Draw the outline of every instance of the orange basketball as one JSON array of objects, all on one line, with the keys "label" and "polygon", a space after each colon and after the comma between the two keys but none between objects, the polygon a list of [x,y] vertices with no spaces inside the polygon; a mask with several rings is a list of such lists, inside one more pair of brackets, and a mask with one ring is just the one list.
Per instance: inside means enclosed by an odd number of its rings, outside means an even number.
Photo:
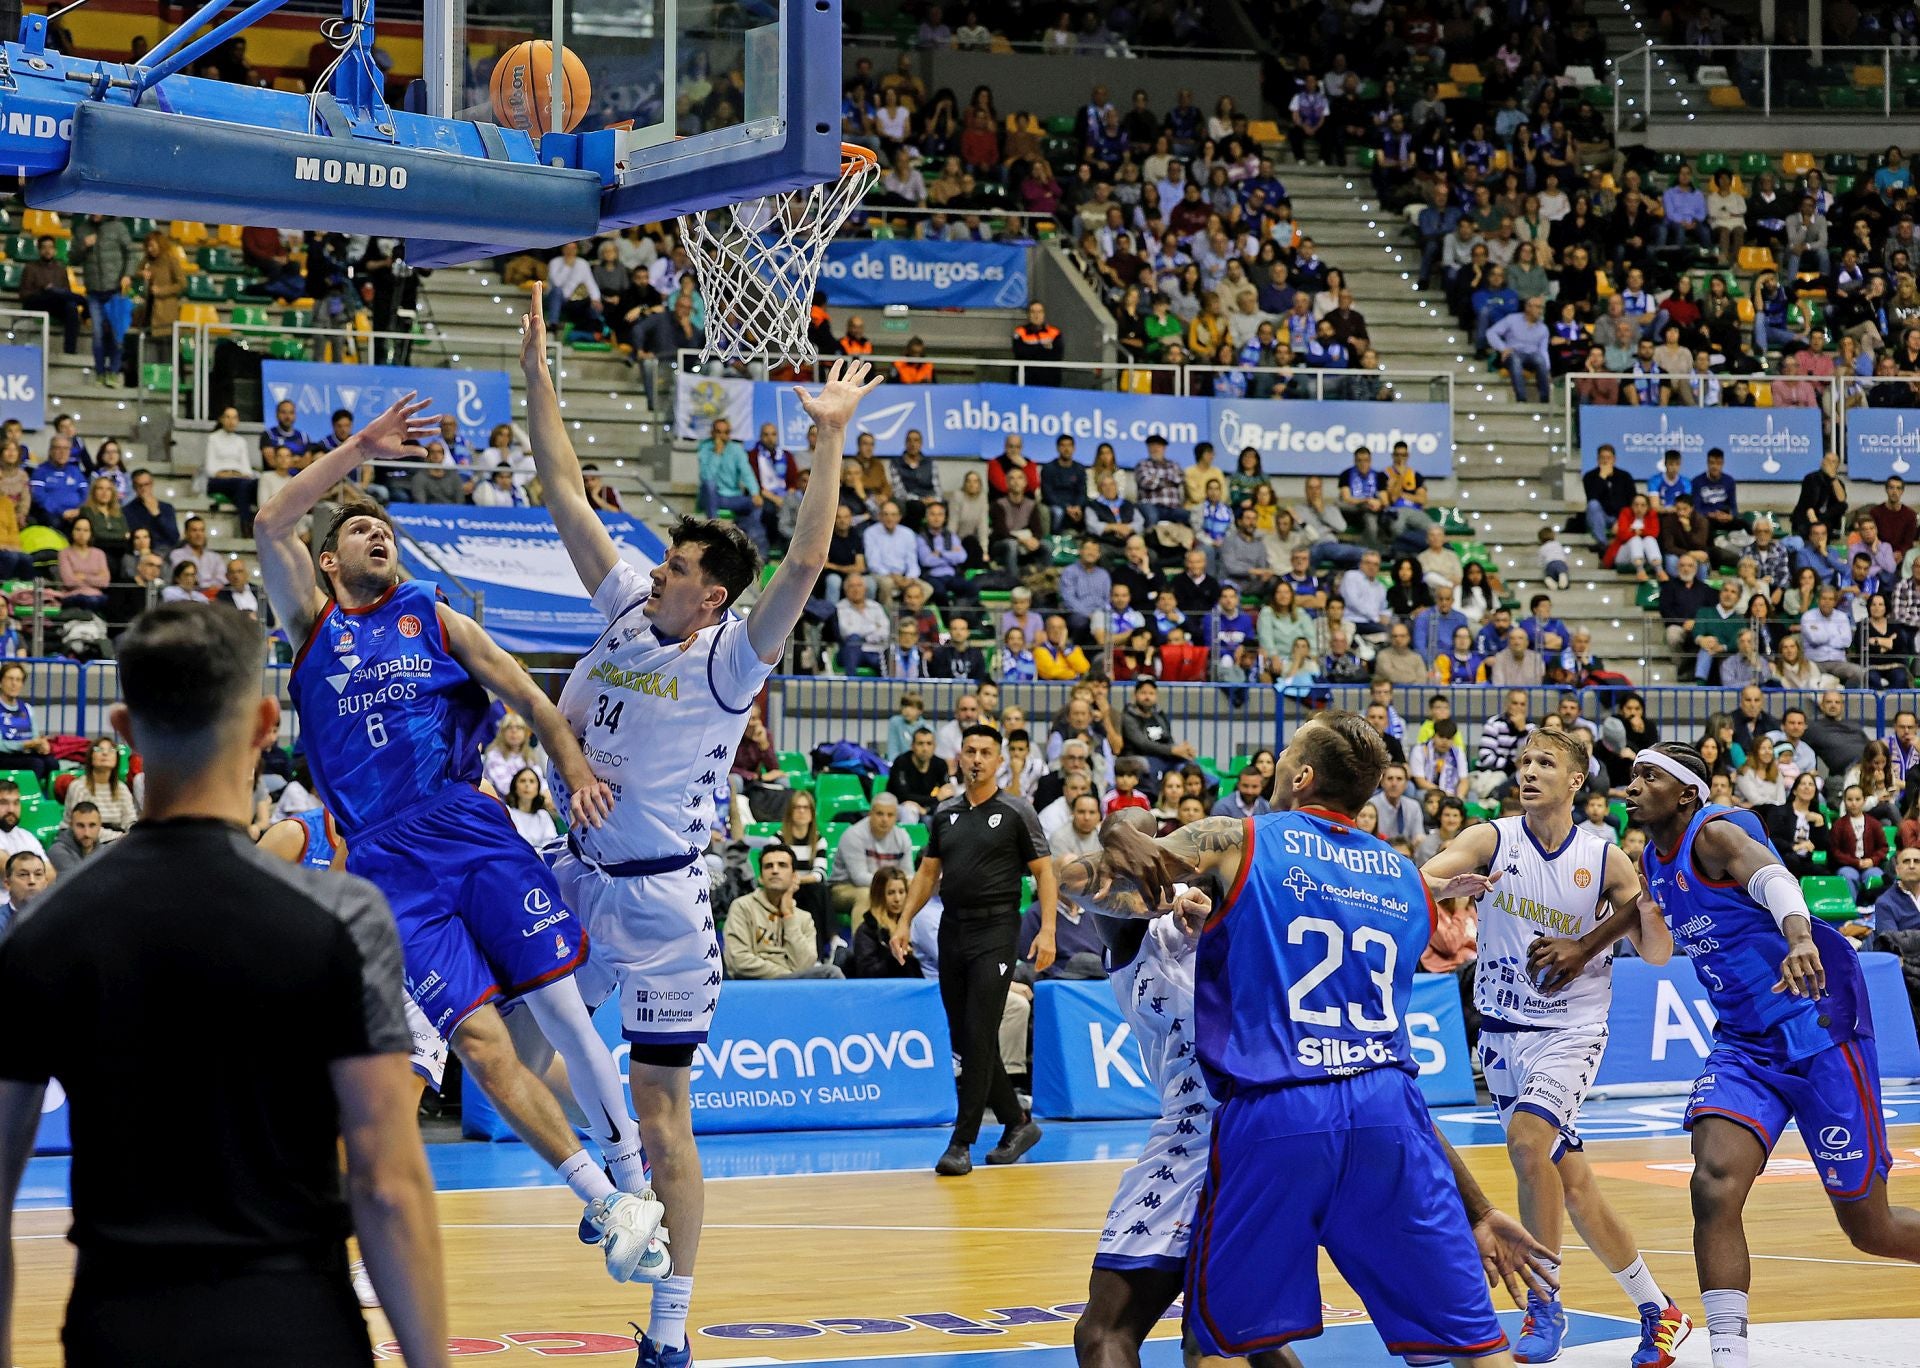
[{"label": "orange basketball", "polygon": [[[549,130],[552,103],[551,80],[552,43],[546,40],[520,42],[499,56],[488,83],[495,123],[524,131],[537,138]],[[564,131],[571,131],[585,114],[591,95],[590,79],[582,63],[570,49],[562,48],[561,73]]]}]

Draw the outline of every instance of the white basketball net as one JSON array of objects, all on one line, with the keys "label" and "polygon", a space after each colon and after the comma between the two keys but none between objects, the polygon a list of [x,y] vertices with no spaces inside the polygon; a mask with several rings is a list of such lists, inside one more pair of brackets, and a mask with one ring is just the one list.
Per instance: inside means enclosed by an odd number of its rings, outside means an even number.
[{"label": "white basketball net", "polygon": [[861,148],[847,148],[838,178],[805,189],[781,193],[679,216],[680,241],[689,254],[706,300],[702,361],[735,362],[761,358],[798,367],[808,367],[819,358],[809,336],[810,309],[827,245],[879,177],[878,162]]}]

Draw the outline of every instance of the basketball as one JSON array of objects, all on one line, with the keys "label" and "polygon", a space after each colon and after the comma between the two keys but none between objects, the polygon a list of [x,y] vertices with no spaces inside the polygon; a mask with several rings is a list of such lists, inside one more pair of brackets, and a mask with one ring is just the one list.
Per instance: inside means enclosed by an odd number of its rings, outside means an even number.
[{"label": "basketball", "polygon": [[[494,121],[503,126],[523,130],[536,137],[548,132],[552,100],[550,89],[552,43],[546,40],[520,42],[501,54],[488,81]],[[573,129],[585,113],[591,96],[591,83],[583,64],[571,50],[562,48],[562,92],[565,132]]]}]

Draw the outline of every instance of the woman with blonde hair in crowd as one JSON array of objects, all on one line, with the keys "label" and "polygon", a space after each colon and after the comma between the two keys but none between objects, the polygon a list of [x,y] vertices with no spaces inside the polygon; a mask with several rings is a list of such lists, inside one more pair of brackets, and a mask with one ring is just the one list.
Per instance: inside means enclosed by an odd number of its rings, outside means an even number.
[{"label": "woman with blonde hair in crowd", "polygon": [[898,978],[917,979],[923,976],[917,958],[909,952],[904,961],[896,961],[890,950],[890,942],[905,912],[909,882],[905,871],[895,865],[878,869],[871,883],[868,908],[854,930],[847,973],[852,978]]},{"label": "woman with blonde hair in crowd", "polygon": [[515,778],[522,769],[533,768],[537,774],[544,774],[545,758],[534,740],[528,722],[517,713],[508,712],[502,718],[493,740],[483,751],[483,777],[496,794],[506,797]]},{"label": "woman with blonde hair in crowd", "polygon": [[139,806],[135,795],[119,776],[120,755],[117,742],[109,735],[93,740],[87,751],[86,768],[68,785],[63,802],[69,821],[74,807],[82,801],[93,803],[99,810],[104,830],[102,839],[112,839],[124,834],[139,818]]},{"label": "woman with blonde hair in crowd", "polygon": [[1772,741],[1765,736],[1757,737],[1734,779],[1735,794],[1740,804],[1750,808],[1776,805],[1786,802],[1787,786],[1781,775]]}]

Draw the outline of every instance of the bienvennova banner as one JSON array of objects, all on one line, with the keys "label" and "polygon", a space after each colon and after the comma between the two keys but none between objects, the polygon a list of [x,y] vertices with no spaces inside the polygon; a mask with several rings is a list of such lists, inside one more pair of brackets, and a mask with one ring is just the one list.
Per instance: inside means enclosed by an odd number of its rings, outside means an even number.
[{"label": "bienvennova banner", "polygon": [[[1044,982],[1035,985],[1033,1064],[1035,1114],[1070,1119],[1151,1118],[1160,1115],[1161,1104],[1138,1047],[1106,981]],[[1406,1021],[1423,1094],[1430,1105],[1472,1104],[1475,1094],[1457,981],[1448,975],[1417,975]]]},{"label": "bienvennova banner", "polygon": [[[955,1098],[950,1041],[936,983],[922,979],[847,982],[809,981],[774,983],[728,981],[720,991],[710,1039],[696,1049],[690,1080],[694,1125],[699,1133],[837,1129],[948,1124],[955,1118]],[[513,1135],[476,1088],[467,1088],[462,1101],[463,1133],[470,1138],[505,1141]],[[626,1079],[629,1047],[622,1035],[618,1000],[614,998],[595,1012],[595,1026],[615,1055],[619,1073]]]},{"label": "bienvennova banner", "polygon": [[332,413],[343,409],[352,412],[358,429],[410,391],[432,401],[431,414],[455,416],[464,439],[476,450],[486,445],[491,427],[514,420],[510,376],[498,370],[343,365],[268,360],[262,364],[263,404],[262,421],[271,424],[278,403],[290,400],[296,405],[296,423],[306,435],[315,439],[331,432]]},{"label": "bienvennova banner", "polygon": [[[483,626],[509,652],[583,652],[606,625],[593,606],[545,509],[393,504],[389,510],[403,534],[402,559],[410,574],[439,583],[456,605],[465,605],[463,588],[483,594]],[[623,558],[647,570],[664,558],[665,549],[655,532],[629,516],[602,512],[601,517]]]},{"label": "bienvennova banner", "polygon": [[0,421],[11,419],[19,421],[24,429],[37,430],[45,425],[44,396],[45,361],[41,348],[27,345],[0,345]]},{"label": "bienvennova banner", "polygon": [[891,304],[926,309],[1024,308],[1028,302],[1027,247],[975,242],[834,240],[828,247],[818,282],[831,305],[878,308]]},{"label": "bienvennova banner", "polygon": [[[1621,959],[1614,964],[1612,1003],[1608,1018],[1609,1042],[1592,1092],[1596,1094],[1686,1093],[1701,1072],[1711,1048],[1715,1018],[1705,989],[1683,956],[1658,967],[1638,959]],[[1898,957],[1870,951],[1859,958],[1866,977],[1882,1079],[1906,1081],[1920,1077],[1920,1049]]]},{"label": "bienvennova banner", "polygon": [[1824,445],[1821,412],[1814,408],[1719,408],[1612,406],[1581,405],[1578,416],[1583,469],[1594,465],[1599,445],[1612,444],[1620,467],[1636,477],[1647,478],[1658,472],[1666,450],[1680,450],[1685,472],[1703,472],[1707,450],[1718,447],[1726,454],[1726,473],[1737,480],[1791,483],[1817,467]]},{"label": "bienvennova banner", "polygon": [[[855,434],[872,434],[879,455],[899,455],[909,431],[921,431],[927,451],[936,456],[996,456],[1010,435],[1022,435],[1030,450],[1050,452],[1059,435],[1075,438],[1078,459],[1089,464],[1098,443],[1111,442],[1120,466],[1133,466],[1145,458],[1145,439],[1154,432],[1166,437],[1174,460],[1190,464],[1194,445],[1204,440],[1216,444],[1216,463],[1231,470],[1239,451],[1250,446],[1260,453],[1264,470],[1276,474],[1328,473],[1330,461],[1343,461],[1357,446],[1367,446],[1383,461],[1396,441],[1407,441],[1416,469],[1432,479],[1452,474],[1451,410],[1446,403],[1217,399],[1125,394],[985,383],[964,385],[885,386],[866,401],[855,420]],[[727,417],[739,439],[751,442],[763,424],[774,423],[787,447],[804,447],[809,421],[790,385],[679,375],[678,435],[695,440],[706,436],[715,417]]]},{"label": "bienvennova banner", "polygon": [[1845,420],[1845,459],[1848,476],[1858,480],[1882,481],[1895,475],[1906,480],[1920,460],[1920,409],[1886,408],[1858,408],[1846,411]]}]

